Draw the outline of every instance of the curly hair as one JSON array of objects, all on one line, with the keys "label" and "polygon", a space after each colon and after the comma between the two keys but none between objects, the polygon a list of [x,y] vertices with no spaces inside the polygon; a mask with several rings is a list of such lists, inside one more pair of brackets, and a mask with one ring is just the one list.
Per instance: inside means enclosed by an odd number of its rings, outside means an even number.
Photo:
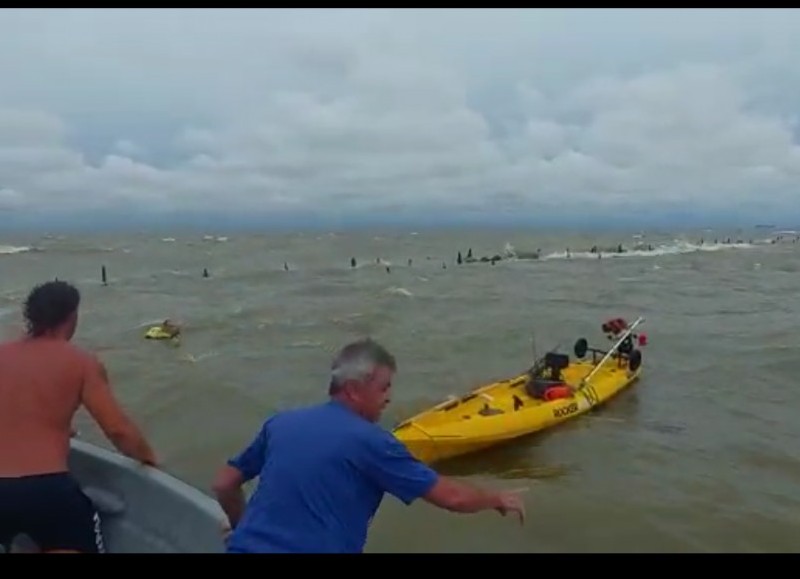
[{"label": "curly hair", "polygon": [[35,286],[28,295],[24,307],[24,314],[29,334],[34,337],[40,336],[45,333],[58,327],[66,321],[77,309],[80,303],[80,293],[75,287],[66,282],[55,280]]}]

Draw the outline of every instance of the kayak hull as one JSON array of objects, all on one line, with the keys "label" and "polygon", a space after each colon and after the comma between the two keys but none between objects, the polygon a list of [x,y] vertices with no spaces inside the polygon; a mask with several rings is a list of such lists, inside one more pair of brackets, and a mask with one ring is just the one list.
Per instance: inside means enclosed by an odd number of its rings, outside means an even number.
[{"label": "kayak hull", "polygon": [[169,332],[165,331],[162,327],[158,326],[150,327],[144,335],[144,338],[150,340],[170,340],[176,338],[178,334],[174,332]]},{"label": "kayak hull", "polygon": [[206,494],[161,470],[144,466],[128,458],[78,439],[72,439],[69,463],[70,471],[99,511],[105,551],[111,553],[221,553],[225,551],[221,526],[227,520],[218,503]]},{"label": "kayak hull", "polygon": [[553,400],[544,400],[531,396],[525,387],[530,378],[527,373],[480,387],[459,398],[445,401],[397,425],[392,432],[417,459],[429,464],[479,451],[548,429],[573,419],[606,402],[638,380],[642,371],[641,366],[632,371],[622,360],[613,360],[600,367],[585,386],[579,387],[581,380],[595,368],[593,361],[572,361],[563,372],[564,382],[572,388],[566,397]]}]

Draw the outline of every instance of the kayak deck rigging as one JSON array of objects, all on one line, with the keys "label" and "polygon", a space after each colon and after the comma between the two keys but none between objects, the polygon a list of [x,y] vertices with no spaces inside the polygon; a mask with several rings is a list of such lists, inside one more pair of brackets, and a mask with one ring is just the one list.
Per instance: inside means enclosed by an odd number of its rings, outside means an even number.
[{"label": "kayak deck rigging", "polygon": [[584,337],[575,342],[575,360],[562,353],[548,352],[527,371],[511,378],[486,384],[460,397],[452,397],[398,424],[392,431],[418,459],[430,463],[477,451],[528,434],[548,428],[584,413],[611,398],[640,377],[642,352],[633,345],[633,330],[642,322],[641,318],[631,325],[610,334],[618,340],[609,351],[590,348]]}]

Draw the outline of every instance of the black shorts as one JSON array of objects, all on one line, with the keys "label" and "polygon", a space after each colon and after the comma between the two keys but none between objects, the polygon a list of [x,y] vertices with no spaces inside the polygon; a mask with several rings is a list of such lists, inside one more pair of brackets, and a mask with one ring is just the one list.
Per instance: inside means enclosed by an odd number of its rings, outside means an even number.
[{"label": "black shorts", "polygon": [[15,478],[0,478],[0,544],[8,550],[13,539],[20,534],[28,535],[42,551],[63,550],[77,551],[85,553],[103,553],[104,549],[99,515],[92,502],[83,492],[73,477],[68,472]]}]

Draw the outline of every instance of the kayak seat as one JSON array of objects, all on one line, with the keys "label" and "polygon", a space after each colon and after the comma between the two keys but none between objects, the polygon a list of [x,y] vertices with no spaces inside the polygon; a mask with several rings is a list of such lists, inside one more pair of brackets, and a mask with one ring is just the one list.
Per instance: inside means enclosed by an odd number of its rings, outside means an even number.
[{"label": "kayak seat", "polygon": [[546,399],[546,393],[550,388],[563,385],[563,380],[561,372],[569,366],[570,360],[568,355],[554,352],[549,352],[545,354],[543,361],[543,367],[531,373],[524,385],[526,393],[531,397],[535,399]]},{"label": "kayak seat", "polygon": [[566,354],[561,354],[553,352],[548,352],[545,356],[544,361],[546,369],[550,369],[550,379],[560,381],[561,379],[561,371],[567,368],[570,363],[569,356]]},{"label": "kayak seat", "polygon": [[552,397],[547,394],[551,391],[564,389],[565,385],[563,380],[559,380],[537,377],[529,380],[525,385],[525,391],[532,398],[540,400],[548,400]]},{"label": "kayak seat", "polygon": [[82,489],[87,496],[101,515],[114,516],[122,514],[126,510],[126,506],[124,500],[118,496],[108,491],[95,487],[88,486]]}]

